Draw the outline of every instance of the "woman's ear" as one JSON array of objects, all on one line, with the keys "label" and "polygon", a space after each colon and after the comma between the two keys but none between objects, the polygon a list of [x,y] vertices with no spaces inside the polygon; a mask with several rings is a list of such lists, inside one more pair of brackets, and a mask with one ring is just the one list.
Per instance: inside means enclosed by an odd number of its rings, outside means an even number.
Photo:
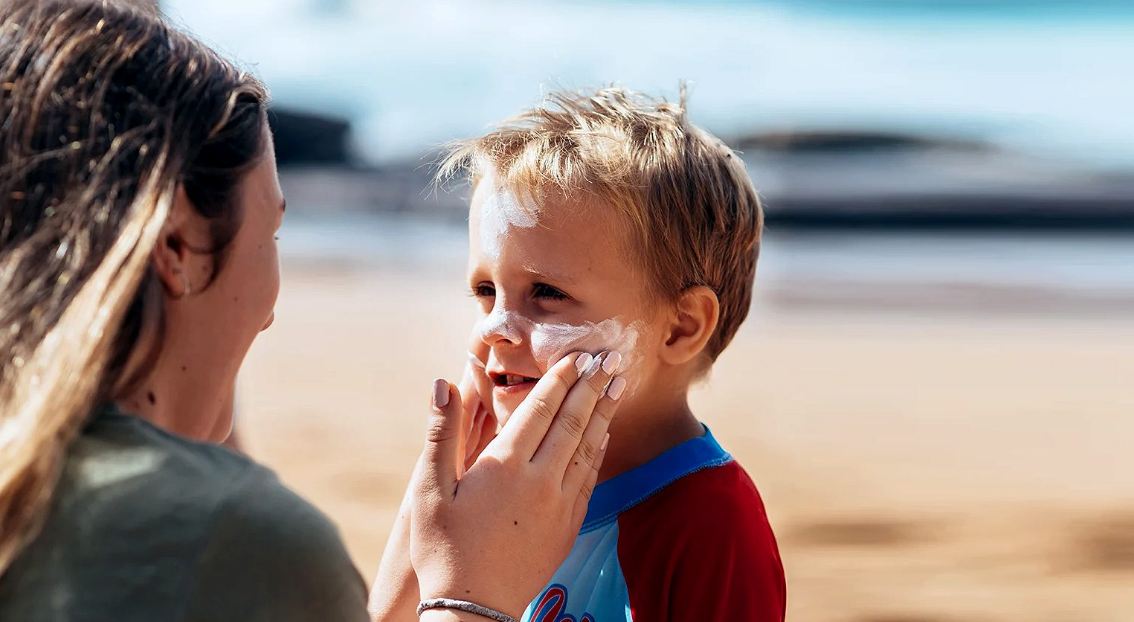
[{"label": "woman's ear", "polygon": [[194,210],[183,186],[179,184],[170,213],[163,227],[152,253],[153,268],[167,295],[175,299],[179,299],[193,292],[193,282],[200,282],[191,273],[190,267],[194,246],[189,240],[200,238],[200,232],[195,230],[207,226]]},{"label": "woman's ear", "polygon": [[687,289],[679,295],[661,353],[664,360],[671,365],[680,365],[696,358],[702,353],[715,331],[719,320],[719,301],[714,291],[707,286],[696,286]]}]

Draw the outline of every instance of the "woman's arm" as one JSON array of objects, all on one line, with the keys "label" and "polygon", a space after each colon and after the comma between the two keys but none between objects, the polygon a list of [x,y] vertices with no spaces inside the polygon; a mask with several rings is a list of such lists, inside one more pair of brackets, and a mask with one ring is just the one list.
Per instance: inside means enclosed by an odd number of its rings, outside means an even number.
[{"label": "woman's arm", "polygon": [[[416,608],[420,600],[418,582],[410,561],[409,553],[413,490],[412,485],[406,491],[391,529],[370,594],[369,611],[374,622],[413,622],[418,620]],[[462,399],[462,443],[458,448],[457,456],[462,459],[460,475],[466,471],[496,434],[497,422],[491,410],[491,403],[480,396],[488,394],[490,383],[481,366],[475,366],[471,362],[466,365],[465,373],[459,388]]]},{"label": "woman's arm", "polygon": [[414,488],[410,485],[407,489],[383,552],[378,571],[371,590],[368,609],[373,622],[413,622],[417,620],[416,607],[420,600],[417,578],[411,564],[410,555],[410,529]]}]

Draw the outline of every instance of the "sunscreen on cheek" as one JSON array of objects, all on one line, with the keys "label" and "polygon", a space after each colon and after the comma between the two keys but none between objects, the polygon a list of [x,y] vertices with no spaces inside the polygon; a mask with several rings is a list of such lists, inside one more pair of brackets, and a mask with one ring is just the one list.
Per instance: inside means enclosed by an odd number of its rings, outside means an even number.
[{"label": "sunscreen on cheek", "polygon": [[[485,343],[492,344],[502,339],[516,345],[527,343],[532,357],[539,368],[545,372],[566,355],[578,351],[597,355],[604,351],[617,351],[622,357],[619,375],[626,379],[627,385],[624,393],[629,394],[636,386],[634,369],[641,359],[638,345],[642,331],[642,322],[626,323],[617,318],[610,318],[597,323],[585,322],[581,324],[549,323],[536,322],[516,312],[496,308],[480,320],[475,327],[476,333]],[[476,363],[483,370],[484,364],[476,359]]]},{"label": "sunscreen on cheek", "polygon": [[596,323],[588,322],[578,325],[565,324],[537,323],[533,325],[530,338],[533,357],[546,369],[564,356],[575,351],[584,351],[596,355],[605,350],[616,351],[622,356],[621,370],[624,377],[630,372],[628,381],[633,378],[632,370],[639,361],[637,346],[641,332],[638,323],[624,323],[615,318]]}]

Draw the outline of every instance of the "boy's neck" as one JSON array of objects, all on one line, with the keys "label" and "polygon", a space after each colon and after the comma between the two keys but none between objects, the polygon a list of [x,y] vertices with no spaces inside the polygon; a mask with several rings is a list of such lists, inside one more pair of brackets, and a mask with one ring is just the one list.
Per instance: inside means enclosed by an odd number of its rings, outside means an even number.
[{"label": "boy's neck", "polygon": [[629,402],[620,407],[609,427],[610,439],[605,458],[599,474],[598,483],[602,482],[646,463],[672,448],[684,442],[704,435],[704,429],[690,409],[683,393],[665,403],[653,403]]}]

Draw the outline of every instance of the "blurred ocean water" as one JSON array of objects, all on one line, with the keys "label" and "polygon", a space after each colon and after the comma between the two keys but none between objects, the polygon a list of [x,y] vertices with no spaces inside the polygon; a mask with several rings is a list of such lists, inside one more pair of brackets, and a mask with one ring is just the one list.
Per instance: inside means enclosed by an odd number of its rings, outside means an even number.
[{"label": "blurred ocean water", "polygon": [[724,137],[759,131],[819,128],[892,129],[985,139],[1010,148],[1121,170],[1134,166],[1134,3],[1111,0],[1072,2],[1008,0],[778,0],[695,3],[631,1],[577,2],[302,0],[162,0],[171,18],[250,66],[267,81],[281,104],[343,115],[355,122],[357,150],[373,162],[412,158],[447,140],[472,134],[538,100],[542,88],[593,86],[613,82],[674,97],[679,79],[690,80],[693,118]]},{"label": "blurred ocean water", "polygon": [[[1036,312],[1100,312],[1128,317],[1134,314],[1134,241],[1128,235],[1086,234],[1045,234],[908,232],[904,234],[851,232],[805,233],[771,230],[766,234],[757,275],[758,300],[770,299],[799,305],[836,307],[853,306],[976,311],[995,309]],[[389,214],[355,213],[321,217],[289,214],[281,233],[280,249],[285,263],[326,263],[370,269],[448,274],[454,288],[466,287],[462,277],[467,251],[467,233],[462,223]]]},{"label": "blurred ocean water", "polygon": [[[1101,172],[1134,170],[1134,14],[1134,2],[1115,0],[781,0],[707,2],[435,0],[412,2],[354,0],[162,0],[170,17],[258,72],[281,105],[344,116],[353,122],[355,147],[370,162],[414,161],[449,139],[471,135],[537,101],[543,89],[617,83],[674,97],[679,79],[690,81],[692,118],[725,138],[765,131],[821,130],[910,132],[977,140]],[[758,277],[765,286],[791,299],[853,298],[866,291],[885,291],[894,300],[926,295],[931,301],[969,295],[978,307],[993,290],[1041,308],[1051,293],[1134,312],[1134,244],[1128,235],[975,233],[802,233],[771,230],[767,240]],[[323,214],[313,200],[288,215],[281,245],[285,261],[337,261],[372,267],[431,266],[460,272],[466,249],[461,224],[347,209]],[[777,181],[764,174],[759,183],[765,190]]]}]

